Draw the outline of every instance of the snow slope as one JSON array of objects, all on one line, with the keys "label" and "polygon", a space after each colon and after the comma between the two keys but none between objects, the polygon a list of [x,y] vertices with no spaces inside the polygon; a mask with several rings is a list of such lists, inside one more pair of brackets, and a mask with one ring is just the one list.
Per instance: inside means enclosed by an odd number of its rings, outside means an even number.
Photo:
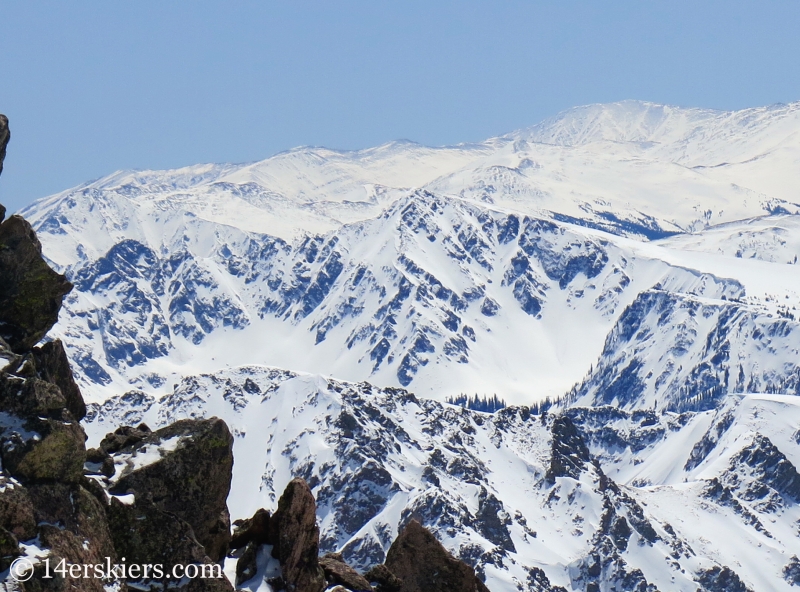
[{"label": "snow slope", "polygon": [[283,487],[293,475],[307,478],[317,498],[323,551],[341,550],[348,560],[364,569],[381,561],[403,523],[413,517],[430,527],[453,553],[475,566],[493,592],[551,589],[551,585],[579,591],[594,581],[603,589],[648,590],[735,590],[735,581],[754,590],[791,590],[782,573],[798,550],[796,527],[800,516],[800,477],[797,473],[800,401],[797,397],[750,395],[732,398],[716,411],[656,414],[648,411],[627,412],[611,407],[575,407],[562,414],[533,415],[528,407],[511,407],[490,415],[416,398],[411,393],[258,366],[249,366],[185,378],[170,394],[158,400],[138,391],[90,408],[87,426],[91,445],[119,423],[159,426],[187,417],[222,416],[235,434],[233,486],[229,502],[233,518],[249,517],[259,506],[274,510]]}]

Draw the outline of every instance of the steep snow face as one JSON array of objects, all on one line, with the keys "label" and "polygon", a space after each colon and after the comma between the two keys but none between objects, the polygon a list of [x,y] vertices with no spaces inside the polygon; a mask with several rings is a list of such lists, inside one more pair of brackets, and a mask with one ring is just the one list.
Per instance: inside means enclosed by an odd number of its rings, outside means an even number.
[{"label": "steep snow face", "polygon": [[673,413],[629,412],[609,407],[575,408],[559,414],[533,415],[528,407],[512,407],[490,415],[419,399],[402,389],[384,389],[270,368],[251,366],[185,378],[160,400],[137,391],[91,407],[86,426],[92,445],[120,423],[160,426],[184,417],[222,417],[235,433],[233,486],[229,503],[234,518],[250,516],[258,507],[274,509],[283,486],[295,475],[307,478],[317,498],[323,551],[341,550],[349,561],[363,568],[380,562],[399,529],[410,517],[423,521],[454,554],[476,567],[492,591],[587,589],[592,583],[606,589],[715,590],[791,590],[782,573],[796,551],[796,527],[800,514],[800,478],[796,471],[800,405],[796,397],[747,395],[729,399],[719,411]]},{"label": "steep snow face", "polygon": [[800,394],[800,325],[789,312],[776,316],[759,305],[745,303],[738,298],[719,300],[693,294],[679,294],[656,289],[643,292],[625,311],[609,335],[597,365],[584,381],[569,397],[584,405],[613,405],[627,409],[644,408],[679,411],[689,409],[700,410],[714,408],[730,393],[762,392]]},{"label": "steep snow face", "polygon": [[96,402],[134,386],[162,394],[183,376],[239,363],[267,364],[391,386],[412,386],[418,393],[441,398],[465,392],[496,393],[510,401],[527,402],[563,394],[584,375],[601,353],[605,338],[622,311],[643,291],[657,285],[670,293],[699,292],[708,298],[741,297],[745,289],[735,280],[721,280],[635,253],[628,242],[580,227],[521,215],[420,191],[393,204],[378,218],[348,225],[326,235],[310,236],[291,244],[270,236],[253,234],[194,218],[184,218],[173,236],[163,234],[161,247],[131,239],[120,242],[99,259],[81,261],[66,270],[77,289],[67,299],[55,334],[66,338],[85,395]]}]

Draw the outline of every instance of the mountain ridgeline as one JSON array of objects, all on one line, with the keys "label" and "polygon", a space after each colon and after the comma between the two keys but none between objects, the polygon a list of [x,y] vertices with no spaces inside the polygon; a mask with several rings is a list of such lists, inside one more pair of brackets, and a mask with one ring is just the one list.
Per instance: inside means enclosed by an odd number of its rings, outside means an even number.
[{"label": "mountain ridgeline", "polygon": [[[797,532],[800,521],[800,324],[798,320],[800,237],[800,103],[727,113],[627,102],[576,108],[538,126],[475,144],[433,149],[405,142],[350,153],[303,147],[248,165],[202,165],[171,171],[121,172],[37,202],[25,210],[42,242],[45,259],[73,283],[51,335],[62,339],[88,406],[83,425],[94,449],[120,426],[150,425],[156,433],[182,421],[223,420],[230,430],[234,462],[228,503],[232,518],[245,531],[281,510],[281,488],[300,477],[316,502],[320,570],[367,577],[378,590],[433,588],[404,569],[423,562],[412,548],[399,555],[393,540],[425,546],[435,537],[443,573],[471,577],[492,591],[790,590],[800,585]],[[274,534],[240,546],[236,581],[279,587],[272,561],[281,556]]]}]

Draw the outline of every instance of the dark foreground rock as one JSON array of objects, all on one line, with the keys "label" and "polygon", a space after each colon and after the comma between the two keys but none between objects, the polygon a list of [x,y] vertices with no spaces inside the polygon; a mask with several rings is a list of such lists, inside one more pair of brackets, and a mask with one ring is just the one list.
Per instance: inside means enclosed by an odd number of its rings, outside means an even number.
[{"label": "dark foreground rock", "polygon": [[[0,174],[2,173],[4,158],[5,158],[7,145],[10,139],[10,132],[8,124],[8,120],[6,116],[0,113]],[[0,221],[2,220],[5,209],[4,207],[0,206]]]},{"label": "dark foreground rock", "polygon": [[354,569],[345,563],[341,554],[335,553],[330,553],[322,557],[319,562],[324,572],[328,584],[340,585],[355,592],[372,592],[373,589],[368,580]]},{"label": "dark foreground rock", "polygon": [[52,270],[42,258],[41,245],[29,223],[15,214],[0,224],[0,334],[8,343],[13,351],[19,353],[28,351],[43,338],[46,333],[56,323],[63,298],[72,288],[66,277]]},{"label": "dark foreground rock", "polygon": [[[146,435],[139,441],[120,449],[112,456],[118,466],[122,467],[114,482],[109,488],[109,493],[116,495],[133,494],[137,504],[148,497],[159,510],[173,515],[189,524],[196,538],[213,561],[218,561],[226,555],[230,538],[230,519],[226,502],[230,487],[233,463],[233,438],[224,421],[216,418],[205,420],[183,420]],[[133,469],[123,465],[130,463],[135,467],[138,459],[154,454],[162,455],[159,461]]]},{"label": "dark foreground rock", "polygon": [[273,554],[279,561],[287,589],[296,592],[321,592],[326,586],[325,576],[318,560],[319,548],[319,529],[316,523],[316,504],[313,494],[305,481],[298,478],[290,482],[279,501],[277,510],[270,520],[272,529],[276,536]]},{"label": "dark foreground rock", "polygon": [[391,546],[387,554],[385,565],[388,570],[403,582],[399,592],[450,592],[456,590],[466,592],[488,592],[487,588],[477,577],[473,569],[451,555],[431,533],[415,520],[411,520]]}]

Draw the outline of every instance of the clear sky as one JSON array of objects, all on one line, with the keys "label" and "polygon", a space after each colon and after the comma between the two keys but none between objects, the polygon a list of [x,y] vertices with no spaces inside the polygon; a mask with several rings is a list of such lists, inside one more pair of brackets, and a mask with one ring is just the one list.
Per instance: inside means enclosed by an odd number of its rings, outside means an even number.
[{"label": "clear sky", "polygon": [[800,1],[637,1],[396,0],[392,1],[152,0],[0,0],[0,111],[9,115],[13,137],[0,186],[0,199],[12,212],[33,200],[123,168],[168,168],[203,162],[255,161],[300,144],[348,149],[367,147],[400,138],[432,145],[474,141],[528,126],[571,106],[630,98],[687,106],[733,109],[800,100]]}]

